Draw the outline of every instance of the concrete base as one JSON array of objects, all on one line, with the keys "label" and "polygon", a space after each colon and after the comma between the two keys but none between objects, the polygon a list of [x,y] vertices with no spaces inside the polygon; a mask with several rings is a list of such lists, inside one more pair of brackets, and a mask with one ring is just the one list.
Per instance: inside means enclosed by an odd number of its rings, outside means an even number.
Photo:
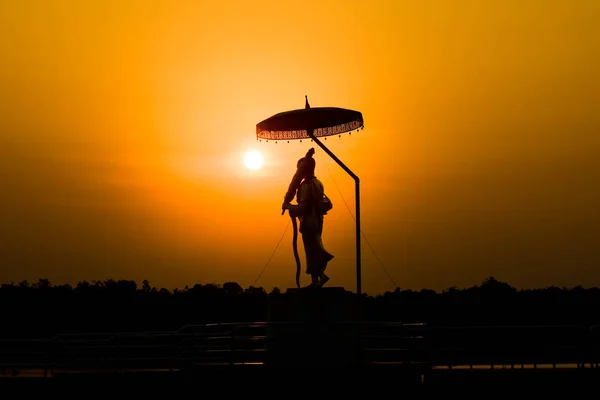
[{"label": "concrete base", "polygon": [[362,315],[356,294],[347,291],[341,287],[330,287],[332,288],[308,289],[287,289],[286,293],[273,297],[270,302],[269,307],[269,322],[313,322],[320,321],[327,322],[361,320]]},{"label": "concrete base", "polygon": [[361,363],[361,325],[352,322],[362,321],[362,311],[356,295],[340,287],[314,289],[288,289],[285,293],[272,298],[269,305],[269,331],[267,363],[271,365],[293,367],[331,367],[357,365]]}]

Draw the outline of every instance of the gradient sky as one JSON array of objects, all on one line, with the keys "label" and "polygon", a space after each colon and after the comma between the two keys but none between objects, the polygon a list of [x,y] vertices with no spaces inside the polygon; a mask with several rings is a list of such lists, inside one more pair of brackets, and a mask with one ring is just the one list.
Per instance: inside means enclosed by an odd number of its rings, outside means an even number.
[{"label": "gradient sky", "polygon": [[[0,18],[0,282],[47,279],[55,283],[76,283],[80,280],[132,279],[170,288],[201,283],[235,281],[246,287],[254,283],[290,220],[279,209],[297,161],[311,145],[307,141],[275,144],[255,141],[255,124],[277,112],[303,107],[305,94],[313,106],[333,106],[361,110],[365,119],[365,131],[324,142],[362,179],[362,230],[398,286],[412,289],[474,286],[490,275],[519,287],[600,285],[600,7],[598,0],[432,1],[335,0],[301,1],[131,1],[22,0],[2,3]],[[336,257],[329,265],[331,285],[355,290],[354,221],[344,202],[354,211],[354,185],[350,178],[317,148],[317,172],[335,206],[326,219],[324,243]],[[281,245],[256,286],[293,288],[295,271],[289,227]],[[363,290],[373,294],[395,288],[363,240]],[[242,156],[250,148],[264,153],[265,166],[254,172],[243,168]]]}]

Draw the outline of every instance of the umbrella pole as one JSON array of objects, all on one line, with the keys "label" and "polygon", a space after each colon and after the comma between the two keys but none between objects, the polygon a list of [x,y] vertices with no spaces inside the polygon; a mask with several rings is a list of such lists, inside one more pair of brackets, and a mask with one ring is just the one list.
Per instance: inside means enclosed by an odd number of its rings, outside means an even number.
[{"label": "umbrella pole", "polygon": [[313,131],[308,130],[308,134],[314,142],[318,145],[342,168],[355,180],[355,195],[356,209],[355,213],[356,217],[356,266],[357,294],[362,295],[361,280],[361,248],[360,235],[361,231],[360,226],[360,182],[359,177],[355,174],[338,158],[319,140],[315,136]]}]

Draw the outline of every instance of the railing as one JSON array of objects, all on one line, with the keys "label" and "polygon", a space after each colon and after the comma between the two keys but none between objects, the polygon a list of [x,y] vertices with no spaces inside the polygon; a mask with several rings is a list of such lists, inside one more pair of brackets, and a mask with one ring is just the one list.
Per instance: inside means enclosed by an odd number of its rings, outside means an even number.
[{"label": "railing", "polygon": [[[106,333],[98,334],[63,334],[46,340],[0,340],[0,374],[9,375],[16,371],[37,370],[47,376],[61,372],[70,371],[182,370],[192,367],[215,365],[261,365],[269,363],[269,354],[277,351],[275,345],[284,331],[307,332],[318,327],[300,323],[228,323],[185,326],[174,332]],[[512,326],[480,327],[429,327],[423,324],[409,324],[389,322],[342,322],[324,325],[319,328],[330,332],[332,338],[349,331],[355,332],[362,362],[366,364],[393,364],[420,365],[428,369],[485,366],[489,368],[515,368],[570,365],[576,368],[597,368],[600,361],[600,326]]]}]

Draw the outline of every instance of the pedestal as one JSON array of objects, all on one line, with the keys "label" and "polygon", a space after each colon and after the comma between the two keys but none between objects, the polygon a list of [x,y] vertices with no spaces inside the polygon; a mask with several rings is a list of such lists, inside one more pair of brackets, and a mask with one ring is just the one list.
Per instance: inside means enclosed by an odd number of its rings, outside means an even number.
[{"label": "pedestal", "polygon": [[272,366],[283,367],[328,367],[360,365],[362,356],[361,346],[362,320],[362,311],[356,294],[349,292],[341,287],[314,289],[288,289],[285,294],[272,297],[269,306],[269,324],[267,346],[267,363]]}]

